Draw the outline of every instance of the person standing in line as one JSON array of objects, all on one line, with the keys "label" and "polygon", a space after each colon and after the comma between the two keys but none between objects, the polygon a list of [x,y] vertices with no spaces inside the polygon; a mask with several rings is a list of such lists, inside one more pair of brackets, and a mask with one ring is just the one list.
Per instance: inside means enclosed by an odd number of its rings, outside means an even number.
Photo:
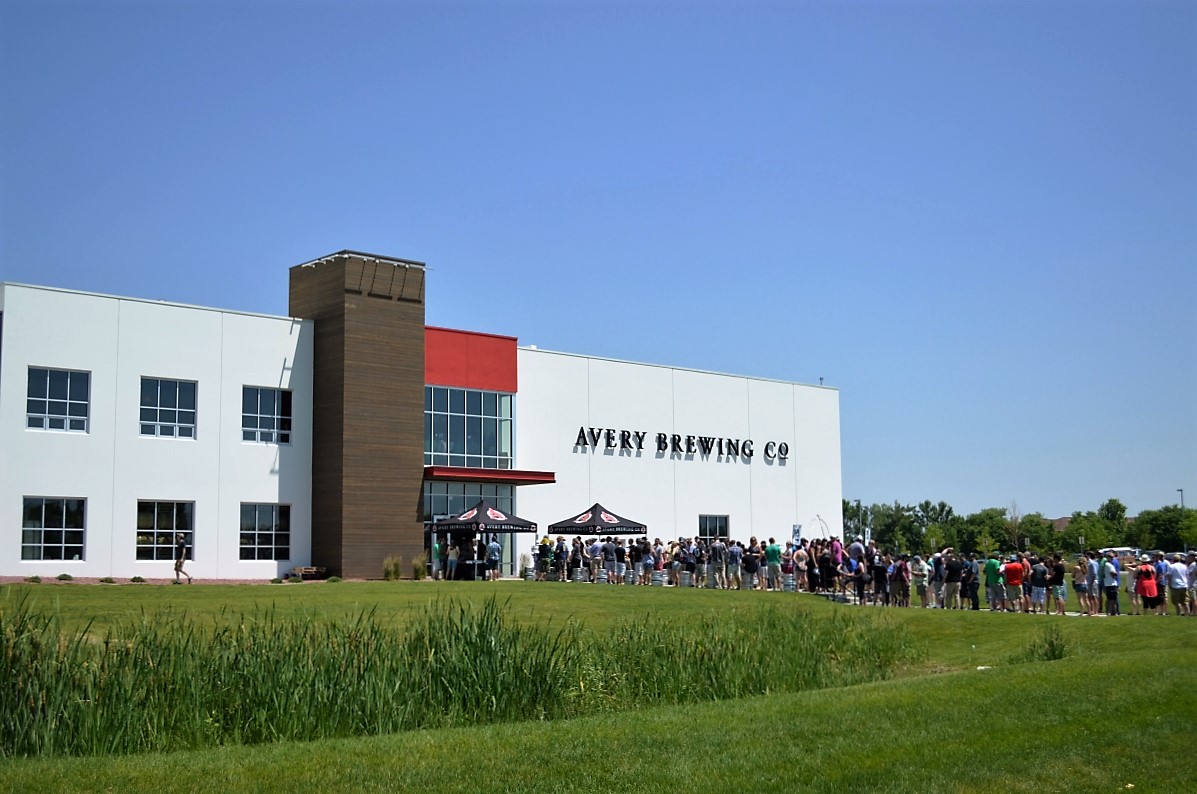
[{"label": "person standing in line", "polygon": [[1106,601],[1106,615],[1111,616],[1121,616],[1119,599],[1120,573],[1114,551],[1108,551],[1102,561],[1099,573]]},{"label": "person standing in line", "polygon": [[440,580],[442,567],[441,560],[442,542],[438,539],[434,539],[432,545],[430,552],[430,561],[432,580],[436,581]]},{"label": "person standing in line", "polygon": [[1132,612],[1132,614],[1143,614],[1148,615],[1157,614],[1158,607],[1162,600],[1157,573],[1149,555],[1143,554],[1139,559],[1139,564],[1131,569],[1131,575],[1133,579],[1133,590],[1139,598],[1142,608],[1141,612]]},{"label": "person standing in line", "polygon": [[928,604],[928,592],[927,583],[929,571],[927,563],[922,559],[921,555],[915,555],[912,563],[910,567],[911,575],[915,590],[915,594],[920,598],[920,608],[927,608]]},{"label": "person standing in line", "polygon": [[1152,566],[1155,573],[1155,578],[1158,586],[1157,589],[1156,614],[1162,616],[1167,615],[1168,607],[1166,588],[1168,577],[1168,563],[1162,551],[1156,553]]},{"label": "person standing in line", "polygon": [[1022,586],[1023,568],[1016,554],[1012,554],[1007,562],[1002,568],[1002,575],[1005,581],[1007,610],[1012,612],[1025,611],[1022,596]]},{"label": "person standing in line", "polygon": [[486,548],[486,553],[487,569],[489,573],[489,578],[493,581],[498,581],[500,578],[500,572],[499,567],[502,551],[501,545],[499,543],[496,536],[492,537]]},{"label": "person standing in line", "polygon": [[782,551],[780,546],[773,537],[770,537],[767,545],[764,550],[766,565],[766,589],[781,592],[781,559]]},{"label": "person standing in line", "polygon": [[991,612],[1003,611],[1005,598],[1004,588],[1001,575],[1001,566],[997,552],[990,552],[985,563],[983,571],[986,589],[986,598],[988,607]]},{"label": "person standing in line", "polygon": [[970,553],[966,558],[962,558],[963,570],[962,582],[961,607],[970,609],[974,611],[979,611],[979,566],[977,562],[975,553]]},{"label": "person standing in line", "polygon": [[727,546],[723,538],[716,538],[710,547],[709,552],[711,560],[709,564],[714,573],[715,587],[718,589],[726,589],[727,585],[726,568]]},{"label": "person standing in line", "polygon": [[1030,580],[1031,589],[1030,610],[1032,614],[1046,613],[1046,597],[1050,573],[1046,565],[1037,557],[1032,557],[1027,561],[1031,563]]},{"label": "person standing in line", "polygon": [[1073,589],[1078,599],[1078,608],[1081,616],[1089,616],[1093,613],[1090,611],[1088,580],[1088,560],[1087,555],[1082,555],[1077,561],[1072,570],[1072,576]]},{"label": "person standing in line", "polygon": [[[445,544],[448,545],[447,554],[446,580],[451,581],[456,579],[456,571],[460,554],[460,550],[457,544]],[[536,576],[540,577],[539,570]]]},{"label": "person standing in line", "polygon": [[1190,551],[1187,555],[1187,563],[1186,570],[1189,584],[1188,607],[1190,616],[1197,615],[1197,552]]},{"label": "person standing in line", "polygon": [[743,547],[740,541],[729,541],[727,573],[728,577],[728,586],[732,589],[741,589],[743,581],[742,576]]},{"label": "person standing in line", "polygon": [[187,557],[187,546],[185,533],[176,533],[174,568],[175,580],[176,585],[180,583],[180,575],[186,576],[188,584],[192,584],[193,578],[184,569],[184,564]]},{"label": "person standing in line", "polygon": [[1189,587],[1188,570],[1180,554],[1174,554],[1169,568],[1167,584],[1170,602],[1175,606],[1177,616],[1188,614],[1188,593]]},{"label": "person standing in line", "polygon": [[1101,604],[1102,586],[1099,576],[1099,565],[1097,552],[1087,551],[1085,555],[1087,561],[1088,575],[1087,579],[1090,614],[1095,616],[1100,612]]},{"label": "person standing in line", "polygon": [[[893,581],[895,585],[893,596],[895,607],[910,607],[910,594],[911,568],[908,554],[902,554],[894,560],[894,570]],[[889,601],[889,594],[886,594],[886,601]]]},{"label": "person standing in line", "polygon": [[959,597],[963,578],[963,562],[951,546],[943,552],[944,568],[944,600],[942,606],[946,609],[960,609]]},{"label": "person standing in line", "polygon": [[1049,580],[1049,586],[1055,602],[1055,614],[1061,616],[1065,615],[1065,606],[1067,597],[1065,579],[1066,581],[1066,568],[1059,552],[1053,554],[1049,567],[1051,574]]}]

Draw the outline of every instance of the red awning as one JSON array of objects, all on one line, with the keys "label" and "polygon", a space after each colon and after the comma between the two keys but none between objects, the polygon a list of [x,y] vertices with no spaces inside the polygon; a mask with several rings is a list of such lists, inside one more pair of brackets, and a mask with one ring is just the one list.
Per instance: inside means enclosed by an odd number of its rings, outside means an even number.
[{"label": "red awning", "polygon": [[439,466],[424,466],[424,481],[454,481],[498,483],[518,486],[523,485],[551,484],[556,482],[555,472],[503,469]]}]

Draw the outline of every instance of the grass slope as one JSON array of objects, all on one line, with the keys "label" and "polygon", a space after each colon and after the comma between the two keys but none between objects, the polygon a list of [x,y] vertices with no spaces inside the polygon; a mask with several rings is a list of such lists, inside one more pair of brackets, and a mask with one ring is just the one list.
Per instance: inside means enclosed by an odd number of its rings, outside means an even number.
[{"label": "grass slope", "polygon": [[[558,723],[526,723],[406,733],[378,737],[109,758],[23,759],[0,762],[0,791],[61,790],[266,791],[313,787],[336,791],[472,791],[724,791],[747,787],[757,790],[1033,791],[1185,791],[1197,777],[1197,758],[1192,751],[1197,721],[1197,620],[1153,617],[1086,619],[927,610],[886,610],[888,616],[926,647],[925,660],[898,680],[840,689],[610,714]],[[272,587],[135,587],[27,586],[42,607],[56,610],[69,625],[118,625],[158,606],[219,624],[263,608],[300,616],[351,615],[371,608],[398,621],[442,597],[483,600],[497,593],[516,620],[560,622],[572,617],[597,633],[609,630],[620,616],[650,615],[662,621],[685,620],[691,612],[768,603],[822,614],[850,608],[802,595],[710,592],[503,582],[498,584],[350,583]],[[1063,661],[1013,664],[1009,660],[1047,625],[1059,626],[1073,653]],[[26,586],[0,589],[0,609],[6,609]]]},{"label": "grass slope", "polygon": [[1178,649],[1151,655],[1151,687],[1144,687],[1144,657],[1134,652],[962,672],[834,690],[602,716],[559,723],[532,723],[410,733],[379,737],[117,758],[19,760],[0,765],[0,788],[11,791],[82,790],[125,791],[279,791],[311,788],[329,791],[661,791],[789,790],[962,792],[967,791],[1114,791],[1132,784],[1137,791],[1187,791],[1197,771],[1191,747],[1197,703],[1197,672],[1191,651]]}]

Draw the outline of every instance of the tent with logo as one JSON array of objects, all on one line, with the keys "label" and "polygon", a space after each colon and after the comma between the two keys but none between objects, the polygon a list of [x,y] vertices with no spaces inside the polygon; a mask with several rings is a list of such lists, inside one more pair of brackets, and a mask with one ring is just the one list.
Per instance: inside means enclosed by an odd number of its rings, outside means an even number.
[{"label": "tent with logo", "polygon": [[550,525],[548,529],[554,534],[588,535],[592,536],[615,535],[643,535],[647,533],[646,525],[623,517],[608,510],[598,503],[581,513]]},{"label": "tent with logo", "polygon": [[485,500],[481,500],[476,505],[457,516],[450,516],[435,522],[432,527],[436,532],[505,533],[526,532],[533,533],[537,532],[537,524],[516,516],[499,511]]}]

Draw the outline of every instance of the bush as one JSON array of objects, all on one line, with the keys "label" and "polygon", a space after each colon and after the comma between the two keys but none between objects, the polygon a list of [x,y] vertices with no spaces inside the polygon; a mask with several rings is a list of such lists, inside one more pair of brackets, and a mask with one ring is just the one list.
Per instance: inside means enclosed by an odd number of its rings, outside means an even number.
[{"label": "bush", "polygon": [[422,552],[414,558],[412,562],[412,572],[413,578],[417,581],[423,580],[427,576],[429,560],[427,552]]},{"label": "bush", "polygon": [[26,582],[37,584],[42,581],[40,576],[34,575],[25,579]]},{"label": "bush", "polygon": [[73,581],[73,576],[67,573],[60,573],[56,578],[57,580],[62,581]]},{"label": "bush", "polygon": [[130,583],[143,583],[147,580],[140,576],[135,576],[130,579]]},{"label": "bush", "polygon": [[1060,660],[1071,654],[1071,647],[1058,626],[1053,624],[1044,627],[1040,635],[1026,644],[1022,650],[1012,655],[1009,660],[1012,663],[1017,663]]},{"label": "bush", "polygon": [[115,580],[111,577],[104,577],[99,580],[102,583],[115,583]]},{"label": "bush", "polygon": [[292,575],[287,578],[288,583],[297,584],[302,583],[303,581],[302,577],[298,575]]},{"label": "bush", "polygon": [[279,577],[275,577],[271,579],[271,583],[274,584],[279,584],[283,583],[283,579]]},{"label": "bush", "polygon": [[341,582],[342,578],[334,575],[329,577],[326,581],[329,583],[334,583]]},{"label": "bush", "polygon": [[383,579],[386,581],[396,581],[402,578],[402,557],[398,555],[393,555],[385,558],[383,562]]}]

